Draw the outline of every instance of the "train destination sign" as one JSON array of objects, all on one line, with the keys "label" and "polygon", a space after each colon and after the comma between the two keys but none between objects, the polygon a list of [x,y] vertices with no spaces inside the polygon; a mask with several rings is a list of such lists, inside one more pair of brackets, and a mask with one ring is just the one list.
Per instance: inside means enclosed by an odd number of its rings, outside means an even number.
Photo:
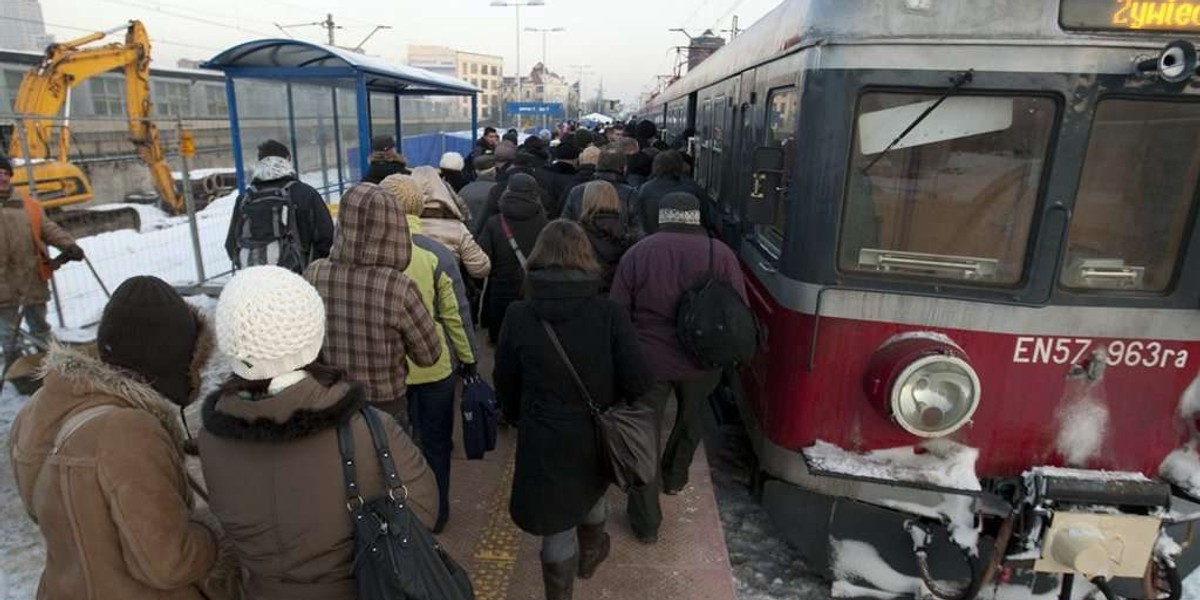
[{"label": "train destination sign", "polygon": [[1077,30],[1192,32],[1200,32],[1200,0],[1062,0],[1060,8],[1060,24],[1064,29]]}]

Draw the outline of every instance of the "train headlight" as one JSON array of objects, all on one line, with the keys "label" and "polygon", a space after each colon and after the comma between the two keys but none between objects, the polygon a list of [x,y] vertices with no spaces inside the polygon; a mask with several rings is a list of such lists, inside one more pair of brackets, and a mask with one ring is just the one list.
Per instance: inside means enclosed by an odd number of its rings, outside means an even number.
[{"label": "train headlight", "polygon": [[871,357],[864,382],[864,390],[875,406],[901,428],[914,435],[926,438],[944,437],[957,431],[969,423],[980,405],[981,389],[979,377],[960,347],[944,335],[928,332],[917,332],[898,336],[884,343]]},{"label": "train headlight", "polygon": [[948,435],[969,423],[979,405],[980,393],[979,379],[973,368],[965,361],[957,357],[940,354],[933,354],[916,360],[908,365],[898,376],[892,386],[890,394],[890,411],[897,424],[909,432],[922,437],[940,437]]}]

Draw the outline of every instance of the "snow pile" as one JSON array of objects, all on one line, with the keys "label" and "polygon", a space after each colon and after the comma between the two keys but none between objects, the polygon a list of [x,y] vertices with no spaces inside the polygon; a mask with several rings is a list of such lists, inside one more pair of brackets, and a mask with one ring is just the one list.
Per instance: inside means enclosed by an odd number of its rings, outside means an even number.
[{"label": "snow pile", "polygon": [[813,446],[803,450],[809,469],[817,473],[873,480],[918,483],[959,490],[980,491],[981,485],[975,473],[975,466],[979,450],[962,445],[950,440],[930,440],[917,447],[909,446],[862,453],[852,452],[823,441],[817,441]]},{"label": "snow pile", "polygon": [[835,598],[858,597],[894,598],[899,596],[919,597],[924,588],[923,582],[917,577],[908,576],[898,572],[884,560],[873,546],[864,542],[852,540],[831,540],[833,555],[833,570],[835,581],[832,591]]},{"label": "snow pile", "polygon": [[1160,466],[1159,473],[1164,479],[1176,485],[1192,496],[1200,499],[1200,455],[1197,451],[1196,443],[1194,441],[1170,453],[1164,460]]},{"label": "snow pile", "polygon": [[883,348],[902,341],[915,339],[926,340],[945,344],[961,350],[961,346],[948,336],[940,332],[924,331],[911,331],[895,335],[885,341],[879,348]]},{"label": "snow pile", "polygon": [[[45,559],[45,554],[40,532],[26,514],[16,487],[10,459],[6,450],[0,460],[0,562],[0,600],[28,600],[34,598]],[[18,395],[12,385],[5,385],[0,393],[0,449],[7,449],[10,430],[17,413],[28,398]]]},{"label": "snow pile", "polygon": [[1200,411],[1200,375],[1198,375],[1186,389],[1181,398],[1177,413],[1186,420],[1190,420],[1197,416]]},{"label": "snow pile", "polygon": [[[1098,382],[1077,383],[1074,379],[1068,383],[1069,391],[1057,416],[1059,430],[1055,442],[1055,448],[1068,464],[1074,466],[1082,466],[1099,455],[1106,445],[1111,417],[1109,410],[1104,401]],[[1073,383],[1075,392],[1070,392]]]}]

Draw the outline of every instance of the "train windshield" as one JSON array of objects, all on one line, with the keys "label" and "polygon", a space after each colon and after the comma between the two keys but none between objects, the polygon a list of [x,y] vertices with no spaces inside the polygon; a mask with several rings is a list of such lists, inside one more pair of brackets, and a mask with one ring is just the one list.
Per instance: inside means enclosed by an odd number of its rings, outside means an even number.
[{"label": "train windshield", "polygon": [[1056,121],[1057,105],[1052,99],[1032,96],[959,95],[948,99],[887,153],[879,156],[907,125],[937,100],[937,94],[870,92],[860,96],[843,223],[839,263],[842,270],[975,282],[994,285],[1016,284],[1022,278],[1026,251],[1051,136]]},{"label": "train windshield", "polygon": [[1173,280],[1185,231],[1189,229],[1200,169],[1200,103],[1159,100],[1106,99],[1099,104],[1094,121],[1071,223],[1067,257],[1060,280],[1068,288],[1165,291]]}]

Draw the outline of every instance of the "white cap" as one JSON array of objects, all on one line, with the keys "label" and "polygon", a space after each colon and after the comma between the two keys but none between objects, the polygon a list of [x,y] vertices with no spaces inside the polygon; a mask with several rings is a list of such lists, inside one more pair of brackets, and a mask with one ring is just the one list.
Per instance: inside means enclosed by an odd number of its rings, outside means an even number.
[{"label": "white cap", "polygon": [[442,156],[439,167],[442,169],[453,171],[462,171],[464,168],[464,160],[461,154],[454,152],[447,152]]},{"label": "white cap", "polygon": [[318,292],[300,276],[286,269],[274,266],[258,266],[239,271],[223,289],[216,310],[216,329],[218,346],[231,360],[233,373],[247,380],[268,380],[302,368],[316,360],[323,344],[325,332],[325,305]]}]

